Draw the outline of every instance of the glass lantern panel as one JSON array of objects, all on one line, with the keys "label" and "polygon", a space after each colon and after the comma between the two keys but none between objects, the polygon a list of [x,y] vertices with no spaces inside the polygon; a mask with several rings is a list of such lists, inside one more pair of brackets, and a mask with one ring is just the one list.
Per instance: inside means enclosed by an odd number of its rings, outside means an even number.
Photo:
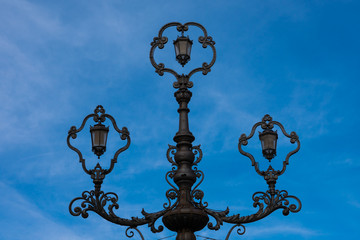
[{"label": "glass lantern panel", "polygon": [[105,127],[102,129],[96,128],[96,126],[94,126],[91,132],[92,136],[92,143],[93,147],[105,147],[106,145],[107,138],[108,132],[108,128],[105,128]]},{"label": "glass lantern panel", "polygon": [[182,40],[178,41],[179,47],[179,51],[180,55],[189,55],[187,54],[188,52],[188,45],[190,45],[187,39],[180,39]]},{"label": "glass lantern panel", "polygon": [[189,42],[187,46],[187,54],[190,58],[192,46],[192,41],[189,40]]},{"label": "glass lantern panel", "polygon": [[266,133],[262,135],[261,134],[260,141],[261,139],[262,149],[264,150],[269,149],[273,149],[275,150],[276,148],[277,136],[276,132],[272,133]]},{"label": "glass lantern panel", "polygon": [[179,51],[179,42],[175,42],[174,44],[176,56],[178,56],[180,54]]}]

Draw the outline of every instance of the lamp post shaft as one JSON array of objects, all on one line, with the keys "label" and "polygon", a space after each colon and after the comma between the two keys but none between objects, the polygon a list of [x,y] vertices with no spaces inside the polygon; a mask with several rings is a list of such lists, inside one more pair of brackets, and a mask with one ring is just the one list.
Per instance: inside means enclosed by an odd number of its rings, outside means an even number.
[{"label": "lamp post shaft", "polygon": [[174,155],[174,159],[177,165],[177,169],[174,175],[173,179],[179,190],[178,204],[175,208],[164,215],[163,220],[165,226],[171,230],[177,232],[176,240],[195,240],[196,238],[194,232],[203,229],[209,220],[208,216],[201,210],[194,205],[191,194],[192,188],[197,178],[195,172],[192,168],[194,165],[195,155],[192,150],[193,148],[192,142],[196,139],[195,138],[189,129],[189,124],[188,115],[189,111],[188,104],[190,102],[192,94],[188,87],[188,77],[183,75],[177,77],[179,89],[174,94],[174,95],[179,105],[178,111],[179,115],[179,130],[174,137],[174,141],[176,142],[176,152]]},{"label": "lamp post shaft", "polygon": [[179,105],[178,111],[179,115],[179,130],[174,137],[174,141],[176,142],[176,152],[174,157],[175,161],[178,164],[178,168],[175,174],[174,178],[174,182],[178,185],[180,193],[179,206],[189,206],[192,204],[189,203],[191,187],[196,182],[196,177],[191,167],[193,163],[195,158],[194,154],[191,150],[192,146],[192,142],[196,139],[195,138],[189,129],[189,124],[188,115],[189,111],[188,104],[190,101],[192,94],[186,87],[180,87],[180,89],[175,92],[174,95]]}]

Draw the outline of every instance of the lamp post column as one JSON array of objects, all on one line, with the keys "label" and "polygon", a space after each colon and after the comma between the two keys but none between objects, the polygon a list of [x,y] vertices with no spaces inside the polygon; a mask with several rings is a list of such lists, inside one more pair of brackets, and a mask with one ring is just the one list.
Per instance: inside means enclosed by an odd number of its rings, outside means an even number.
[{"label": "lamp post column", "polygon": [[192,146],[192,142],[196,139],[190,131],[189,128],[188,114],[189,112],[188,104],[191,99],[192,93],[188,89],[186,85],[189,83],[187,76],[182,75],[178,77],[179,88],[174,94],[175,97],[179,105],[178,111],[179,115],[179,130],[174,137],[174,141],[177,143],[176,148],[177,150],[174,156],[175,161],[178,165],[178,169],[174,177],[174,182],[178,185],[180,192],[179,207],[188,207],[193,205],[190,202],[190,193],[192,185],[196,182],[196,177],[192,169],[192,165],[195,158],[194,154],[191,150]]},{"label": "lamp post column", "polygon": [[195,139],[189,129],[188,115],[189,111],[188,104],[192,95],[188,88],[193,86],[189,80],[188,76],[182,75],[178,77],[178,81],[174,85],[174,87],[179,89],[174,94],[174,95],[179,105],[179,130],[174,137],[174,141],[177,143],[176,148],[176,152],[174,155],[174,159],[178,167],[173,178],[175,183],[179,189],[178,204],[176,208],[164,215],[163,220],[165,226],[171,230],[177,232],[176,240],[195,240],[196,238],[194,232],[203,229],[209,220],[208,215],[201,210],[195,207],[192,201],[191,193],[192,187],[196,181],[196,175],[192,168],[195,157],[192,148],[192,143]]}]

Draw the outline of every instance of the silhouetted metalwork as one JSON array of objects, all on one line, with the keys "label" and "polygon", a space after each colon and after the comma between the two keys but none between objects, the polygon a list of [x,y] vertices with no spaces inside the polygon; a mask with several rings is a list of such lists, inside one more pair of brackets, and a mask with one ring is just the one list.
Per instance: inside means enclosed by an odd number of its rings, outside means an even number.
[{"label": "silhouetted metalwork", "polygon": [[[207,226],[211,230],[219,230],[224,222],[233,224],[226,237],[227,240],[235,229],[239,236],[245,233],[245,224],[260,220],[276,210],[281,209],[283,214],[287,215],[291,212],[298,212],[301,208],[301,202],[297,197],[290,195],[284,190],[277,190],[275,187],[278,177],[284,173],[290,157],[299,150],[300,146],[299,138],[295,132],[287,133],[281,123],[272,120],[269,115],[265,115],[262,120],[254,125],[249,135],[242,134],[239,140],[239,152],[250,159],[255,171],[265,179],[269,187],[265,192],[255,192],[252,197],[254,206],[257,210],[254,214],[243,216],[239,214],[229,215],[229,208],[221,211],[208,208],[208,203],[203,201],[204,192],[198,188],[204,179],[204,173],[197,167],[201,160],[203,155],[200,145],[196,146],[192,144],[195,138],[189,129],[188,115],[189,111],[188,104],[192,96],[190,89],[194,85],[189,78],[198,71],[205,75],[210,71],[216,59],[215,43],[202,25],[192,22],[184,24],[173,22],[163,26],[151,44],[150,60],[156,71],[161,77],[166,71],[176,77],[176,81],[172,84],[176,90],[174,95],[179,105],[178,111],[179,115],[179,129],[173,139],[177,145],[170,145],[166,153],[167,159],[172,166],[171,170],[164,175],[171,188],[165,192],[167,200],[163,205],[163,209],[157,212],[151,213],[141,210],[142,217],[123,218],[116,215],[114,210],[119,208],[117,194],[112,192],[104,193],[100,188],[106,175],[112,171],[120,153],[126,150],[130,144],[130,134],[126,127],[119,129],[113,117],[107,114],[102,106],[98,106],[93,113],[85,117],[79,129],[74,126],[70,128],[67,140],[68,146],[78,154],[80,162],[85,172],[91,176],[95,185],[95,189],[90,191],[84,191],[81,196],[71,201],[69,208],[71,215],[87,218],[91,210],[110,222],[127,227],[125,235],[130,238],[137,233],[142,240],[144,237],[137,227],[147,224],[154,233],[160,232],[165,228],[161,225],[155,226],[156,221],[161,218],[164,226],[168,229],[177,233],[176,240],[196,240],[195,232],[203,229]],[[163,49],[168,40],[163,34],[166,29],[174,26],[182,34],[174,43],[176,54],[176,59],[183,67],[190,59],[192,42],[188,37],[184,37],[184,32],[188,31],[189,27],[197,27],[201,29],[204,35],[199,37],[198,41],[204,48],[211,47],[213,54],[210,63],[204,62],[201,67],[195,68],[187,74],[179,74],[172,69],[166,68],[164,63],[157,64],[154,58],[155,48]],[[106,150],[106,140],[109,129],[102,124],[109,119],[122,140],[126,141],[125,145],[117,150],[111,160],[109,169],[103,169],[99,163],[92,169],[87,169],[81,152],[70,143],[70,138],[75,139],[91,117],[97,125],[90,129],[92,136],[92,150],[99,159]],[[276,156],[276,148],[278,135],[277,131],[272,131],[276,124],[284,135],[289,138],[292,144],[297,143],[296,149],[288,153],[283,162],[282,170],[276,170],[270,165],[266,171],[259,170],[259,164],[252,155],[241,148],[248,144],[248,140],[254,136],[255,131],[259,126],[264,130],[258,134],[261,142],[263,156],[270,161]],[[215,222],[209,221],[211,216]]]}]

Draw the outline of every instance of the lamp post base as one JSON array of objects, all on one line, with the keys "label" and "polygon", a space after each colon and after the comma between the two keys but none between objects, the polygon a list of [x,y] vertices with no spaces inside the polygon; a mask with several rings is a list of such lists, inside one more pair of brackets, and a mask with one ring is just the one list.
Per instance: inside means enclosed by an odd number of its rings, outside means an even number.
[{"label": "lamp post base", "polygon": [[164,215],[162,220],[164,224],[168,229],[172,231],[177,232],[176,240],[196,240],[194,232],[198,231],[204,228],[208,222],[209,218],[205,212],[199,209],[193,208],[177,208],[168,213]]}]

